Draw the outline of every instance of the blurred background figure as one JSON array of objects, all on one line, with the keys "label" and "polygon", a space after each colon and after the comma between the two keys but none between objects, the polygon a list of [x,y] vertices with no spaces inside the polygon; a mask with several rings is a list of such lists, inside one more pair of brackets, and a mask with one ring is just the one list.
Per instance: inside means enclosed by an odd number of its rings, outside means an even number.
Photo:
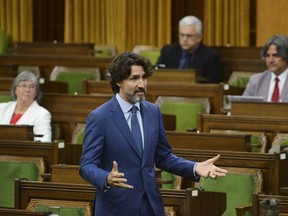
[{"label": "blurred background figure", "polygon": [[35,137],[34,140],[36,141],[51,142],[51,115],[49,111],[39,105],[42,95],[37,78],[32,72],[27,71],[23,71],[15,78],[12,84],[11,90],[11,94],[14,100],[9,102],[0,103],[0,124],[30,125],[34,125],[34,135],[43,135],[43,137]]}]

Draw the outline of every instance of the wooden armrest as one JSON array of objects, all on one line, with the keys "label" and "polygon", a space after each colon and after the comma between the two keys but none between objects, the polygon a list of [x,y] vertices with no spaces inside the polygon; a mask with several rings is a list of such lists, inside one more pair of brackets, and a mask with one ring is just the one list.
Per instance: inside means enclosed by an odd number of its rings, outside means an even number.
[{"label": "wooden armrest", "polygon": [[246,216],[246,212],[251,211],[252,213],[252,205],[248,205],[244,206],[240,206],[235,208],[237,215],[238,216]]}]

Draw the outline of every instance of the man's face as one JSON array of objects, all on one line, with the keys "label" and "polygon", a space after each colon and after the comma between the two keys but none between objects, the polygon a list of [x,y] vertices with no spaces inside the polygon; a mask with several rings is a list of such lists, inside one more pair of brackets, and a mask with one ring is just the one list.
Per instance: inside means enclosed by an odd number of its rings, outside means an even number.
[{"label": "man's face", "polygon": [[202,35],[196,34],[196,30],[194,25],[189,25],[187,26],[183,26],[179,27],[179,43],[183,50],[192,51],[196,50],[198,47],[202,39]]},{"label": "man's face", "polygon": [[281,74],[282,72],[286,70],[287,66],[287,61],[286,61],[283,59],[278,54],[276,45],[272,44],[273,45],[270,45],[267,51],[267,56],[266,54],[265,60],[267,68],[273,72],[277,75]]},{"label": "man's face", "polygon": [[119,94],[121,98],[128,102],[132,104],[134,104],[141,101],[145,99],[146,88],[147,84],[147,76],[144,71],[142,66],[134,65],[132,66],[131,67],[131,73],[129,77],[118,84],[120,88]]}]

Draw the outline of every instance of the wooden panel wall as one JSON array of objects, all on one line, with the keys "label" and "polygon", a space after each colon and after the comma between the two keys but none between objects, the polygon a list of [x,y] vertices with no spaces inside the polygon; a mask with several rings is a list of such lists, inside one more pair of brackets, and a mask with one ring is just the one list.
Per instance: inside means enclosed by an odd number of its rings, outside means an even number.
[{"label": "wooden panel wall", "polygon": [[288,1],[286,0],[257,0],[257,7],[256,15],[257,13],[256,30],[256,45],[259,46],[263,46],[268,39],[269,38],[273,35],[276,34],[283,34],[288,35],[288,20],[287,16],[288,4],[287,6]]}]

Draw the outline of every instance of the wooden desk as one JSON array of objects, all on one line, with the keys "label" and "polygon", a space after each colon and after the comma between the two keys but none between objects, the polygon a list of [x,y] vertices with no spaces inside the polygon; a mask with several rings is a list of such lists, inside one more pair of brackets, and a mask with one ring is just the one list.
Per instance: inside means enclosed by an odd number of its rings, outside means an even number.
[{"label": "wooden desk", "polygon": [[176,127],[176,116],[174,115],[166,114],[162,114],[163,121],[164,123],[164,127],[166,131],[175,131]]},{"label": "wooden desk", "polygon": [[[279,154],[274,155],[272,154],[264,154],[248,152],[241,152],[218,150],[211,150],[179,148],[173,148],[173,152],[178,156],[194,161],[203,161],[213,157],[219,154],[221,155],[220,159],[215,163],[219,166],[226,167],[238,167],[260,169],[263,174],[264,181],[263,186],[263,192],[270,194],[280,194],[284,195],[286,193],[281,191],[281,188],[284,188],[288,186],[288,175],[286,171],[288,164],[288,156],[284,155],[282,160]],[[78,144],[67,143],[65,147],[65,153],[70,156],[66,158],[66,164],[71,164],[78,165],[81,157],[82,151],[82,146]],[[185,186],[191,187],[191,182],[187,181]]]},{"label": "wooden desk", "polygon": [[[222,113],[223,102],[223,98],[225,93],[224,84],[216,84],[182,83],[178,83],[156,82],[150,82],[148,77],[146,100],[154,103],[158,96],[169,96],[190,97],[194,97],[209,98],[211,105],[211,113],[218,113],[218,114]],[[112,92],[110,84],[108,81],[103,81],[87,80],[83,82],[83,94],[106,93],[110,93]]]},{"label": "wooden desk", "polygon": [[216,150],[212,151],[208,150],[203,150],[177,149],[173,149],[173,152],[178,156],[194,161],[203,161],[213,157],[219,154],[221,155],[220,159],[214,163],[218,166],[223,167],[241,167],[246,168],[261,169],[263,176],[263,192],[270,194],[274,194],[285,195],[281,192],[281,188],[287,187],[288,183],[287,166],[288,168],[288,158],[287,153],[275,154],[257,153],[245,152],[225,151],[220,151]]},{"label": "wooden desk", "polygon": [[35,212],[29,211],[22,209],[16,209],[4,208],[0,208],[0,215],[3,216],[49,216],[50,214],[50,212]]},{"label": "wooden desk", "polygon": [[[54,182],[63,183],[82,184],[91,184],[82,179],[82,178],[79,174],[79,165],[73,165],[59,164],[57,165],[52,165],[51,167],[52,171],[51,176],[51,181]],[[171,184],[172,182],[172,180],[167,180],[161,179],[161,170],[157,169],[156,170],[156,179],[157,183],[159,186],[163,184]]]},{"label": "wooden desk", "polygon": [[[67,184],[51,182],[37,182],[21,180],[15,180],[15,206],[19,209],[26,209],[31,199],[44,199],[65,200],[69,200],[86,202],[90,202],[92,207],[94,206],[94,202],[96,190],[93,186],[84,184]],[[217,192],[200,191],[196,189],[177,190],[159,189],[165,206],[173,206],[177,216],[208,216],[212,215],[219,216],[226,210],[226,194]]]},{"label": "wooden desk", "polygon": [[14,78],[15,77],[1,77],[0,80],[0,91],[10,91]]},{"label": "wooden desk", "polygon": [[35,136],[33,131],[33,127],[35,126],[25,125],[0,125],[0,139],[13,140],[23,140],[29,141],[27,140],[33,141]]},{"label": "wooden desk", "polygon": [[253,215],[258,216],[264,215],[262,213],[262,209],[261,202],[266,199],[270,199],[272,198],[277,200],[281,203],[277,206],[279,210],[279,213],[284,213],[288,214],[288,196],[270,195],[265,194],[261,193],[259,193],[253,195],[253,204],[252,209],[253,211]]},{"label": "wooden desk", "polygon": [[96,108],[111,99],[113,95],[111,94],[106,94],[84,95],[61,94],[53,93],[44,93],[43,100],[42,98],[41,105],[49,110],[52,116],[52,123],[59,125],[61,129],[62,135],[61,139],[63,139],[67,142],[72,142],[72,135],[75,127],[77,123],[86,123],[86,119],[89,113]]},{"label": "wooden desk", "polygon": [[55,42],[57,43],[51,42],[17,42],[15,47],[14,52],[20,54],[35,54],[56,55],[88,55],[92,56],[94,53],[94,43],[69,43]]},{"label": "wooden desk", "polygon": [[267,139],[267,149],[270,149],[273,141],[277,133],[288,133],[288,118],[279,117],[263,116],[231,115],[231,116],[211,114],[210,115],[204,114],[198,114],[197,125],[197,129],[202,132],[209,132],[213,129],[231,130],[254,131],[260,131],[265,132]]},{"label": "wooden desk", "polygon": [[257,72],[261,72],[266,70],[267,68],[264,61],[260,59],[260,56],[259,59],[250,59],[244,58],[240,59],[222,58],[221,58],[220,62],[220,66],[222,73],[222,80],[223,82],[227,82],[230,76],[233,71],[238,71]]},{"label": "wooden desk", "polygon": [[51,173],[51,181],[54,182],[63,183],[82,184],[91,184],[82,179],[81,176],[79,174],[79,165],[72,165],[58,164],[56,165],[52,165],[51,168],[52,172]]},{"label": "wooden desk", "polygon": [[220,58],[227,59],[252,59],[256,60],[260,59],[260,53],[263,48],[264,47],[237,47],[215,46],[211,46],[211,48],[215,50],[220,56]]},{"label": "wooden desk", "polygon": [[189,83],[196,83],[197,81],[197,74],[195,70],[184,70],[172,69],[168,69],[164,68],[166,69],[161,69],[155,70],[155,71],[152,76],[148,78],[149,82],[170,82]]},{"label": "wooden desk", "polygon": [[59,158],[59,151],[61,151],[61,149],[65,147],[64,143],[62,141],[54,142],[40,142],[28,141],[6,140],[1,140],[0,138],[0,155],[26,156],[43,157],[45,162],[46,168],[46,172],[51,172],[51,165],[61,163],[62,158]]},{"label": "wooden desk", "polygon": [[47,80],[43,83],[39,84],[41,91],[45,93],[67,93],[68,95],[68,84],[67,82],[59,81],[51,81]]},{"label": "wooden desk", "polygon": [[52,69],[56,66],[64,66],[87,67],[96,67],[100,69],[101,79],[106,79],[107,68],[108,64],[112,61],[112,58],[99,58],[91,56],[87,56],[83,55],[82,56],[70,55],[53,55],[37,54],[39,55],[33,54],[0,54],[0,65],[5,66],[16,67],[20,65],[33,66],[39,66],[41,73],[41,77],[45,78],[45,80],[49,80]]},{"label": "wooden desk", "polygon": [[288,104],[287,102],[283,103],[261,102],[249,102],[237,101],[233,101],[231,105],[231,115],[252,116],[276,117],[281,117],[288,118]]},{"label": "wooden desk", "polygon": [[250,140],[251,136],[249,135],[236,135],[218,134],[214,134],[203,132],[201,133],[187,132],[166,131],[167,137],[172,149],[201,149],[212,150],[235,151],[247,151],[245,152],[251,151],[251,144]]}]

